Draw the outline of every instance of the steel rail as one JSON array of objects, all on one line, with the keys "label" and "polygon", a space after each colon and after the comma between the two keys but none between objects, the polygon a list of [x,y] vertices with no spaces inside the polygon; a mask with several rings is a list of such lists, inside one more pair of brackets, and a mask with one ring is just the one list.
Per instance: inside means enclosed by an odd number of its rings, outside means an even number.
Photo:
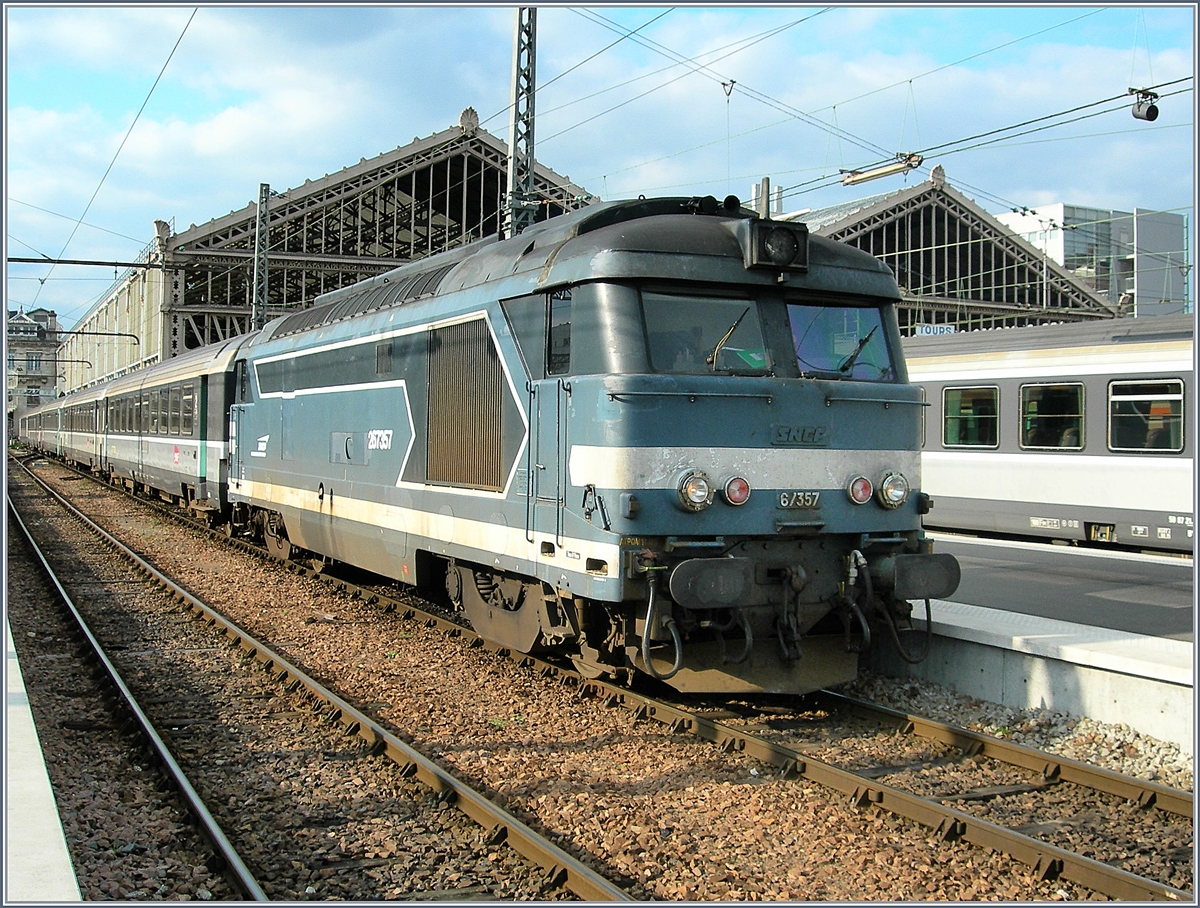
[{"label": "steel rail", "polygon": [[[545,869],[544,885],[562,886],[587,901],[633,901],[632,896],[530,828],[526,824],[433,762],[229,619],[169,579],[30,473],[38,483],[100,538],[130,560],[138,572],[162,586],[179,603],[211,628],[219,628],[230,644],[243,650],[245,659],[253,659],[282,686],[292,693],[304,688],[307,696],[326,707],[322,719],[327,724],[340,721],[347,733],[362,738],[374,753],[385,755],[402,768],[403,775],[416,777],[445,801],[454,805],[486,830],[490,844],[505,842],[517,852]],[[453,625],[455,633],[463,630]]]},{"label": "steel rail", "polygon": [[[622,705],[639,718],[653,719],[669,727],[670,732],[689,732],[728,751],[738,751],[780,768],[785,776],[804,778],[848,795],[852,804],[859,807],[873,805],[930,827],[946,840],[958,838],[1008,855],[1034,869],[1042,879],[1065,878],[1109,897],[1127,900],[1195,901],[1193,894],[1040,841],[1035,838],[809,757],[801,751],[769,742],[739,729],[598,679],[587,679],[559,665],[489,642],[467,628],[433,614],[292,561],[281,562],[262,549],[239,540],[222,537],[244,550],[294,572],[321,579],[370,604],[380,603],[383,609],[453,636],[466,638],[471,644],[512,659],[519,664],[536,668],[543,677],[557,677],[562,683],[575,685],[580,696],[595,692],[608,705]],[[1101,782],[1117,788],[1115,778],[1154,794],[1130,798],[1147,808],[1152,802],[1167,810],[1185,803],[1189,795],[1164,786],[1132,780],[1115,773],[1012,745],[1036,757],[1036,770],[1056,764],[1073,775],[1075,765],[1094,771]],[[968,748],[989,744],[996,753],[1008,742],[949,726],[939,731],[937,721],[912,716],[914,727],[952,738],[961,731]]]},{"label": "steel rail", "polygon": [[[945,840],[958,839],[1008,855],[1033,869],[1042,879],[1063,878],[1115,899],[1148,901],[1153,900],[1194,901],[1193,894],[1047,843],[1033,837],[812,758],[801,751],[764,740],[739,729],[597,679],[585,679],[563,667],[486,641],[470,630],[419,609],[389,600],[384,607],[446,634],[468,639],[471,645],[482,647],[538,670],[543,677],[558,677],[563,683],[576,685],[580,696],[595,692],[608,705],[622,705],[637,717],[652,719],[668,726],[670,732],[687,732],[716,744],[723,750],[741,752],[781,769],[785,777],[804,778],[849,796],[850,802],[857,807],[875,806],[933,829]],[[1151,783],[1140,783],[1104,770],[1041,753],[1038,770],[1053,762],[1065,767],[1083,766],[1094,771],[1102,783],[1108,776],[1155,792],[1155,800],[1164,808],[1185,801],[1188,794]],[[362,595],[369,604],[385,598],[328,576],[324,579],[352,595]],[[288,561],[286,568],[313,576],[322,576],[301,565]],[[988,736],[967,732],[969,746]],[[923,726],[932,730],[938,725],[934,720],[920,719]],[[1134,799],[1147,808],[1152,801],[1140,796]],[[1033,756],[1038,752],[1022,748]]]},{"label": "steel rail", "polygon": [[1142,807],[1152,806],[1169,813],[1191,818],[1194,812],[1194,797],[1192,793],[1149,781],[1126,776],[1117,772],[1044,752],[1010,741],[846,696],[832,691],[822,691],[819,696],[831,704],[862,715],[886,719],[905,732],[960,748],[966,756],[980,756],[1039,773],[1048,781],[1067,782],[1136,802]]},{"label": "steel rail", "polygon": [[253,901],[269,901],[252,873],[228,839],[145,712],[141,707],[52,568],[48,560],[21,517],[10,495],[6,495],[9,510],[48,578],[113,685],[117,689],[126,708],[179,792],[203,833],[223,862],[227,879],[235,888]]},{"label": "steel rail", "polygon": [[717,744],[724,750],[741,752],[779,768],[785,777],[805,778],[849,796],[850,803],[857,807],[875,806],[933,828],[944,839],[961,839],[992,850],[1003,852],[1034,869],[1042,879],[1064,878],[1111,897],[1126,900],[1163,900],[1194,901],[1193,894],[1069,851],[949,807],[812,758],[797,750],[752,736],[739,729],[613,687],[590,679],[583,684],[603,687],[610,698],[639,703],[635,712],[668,724],[672,731],[686,731]]}]

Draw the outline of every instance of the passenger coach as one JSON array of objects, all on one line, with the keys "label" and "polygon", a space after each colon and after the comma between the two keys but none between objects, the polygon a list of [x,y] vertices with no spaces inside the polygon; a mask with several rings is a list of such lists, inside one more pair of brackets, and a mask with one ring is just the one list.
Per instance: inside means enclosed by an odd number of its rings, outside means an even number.
[{"label": "passenger coach", "polygon": [[1184,315],[992,330],[905,339],[905,350],[911,379],[924,387],[930,407],[924,431],[922,463],[925,488],[937,504],[925,522],[930,527],[1192,552],[1194,545],[1194,459],[1193,318]]}]

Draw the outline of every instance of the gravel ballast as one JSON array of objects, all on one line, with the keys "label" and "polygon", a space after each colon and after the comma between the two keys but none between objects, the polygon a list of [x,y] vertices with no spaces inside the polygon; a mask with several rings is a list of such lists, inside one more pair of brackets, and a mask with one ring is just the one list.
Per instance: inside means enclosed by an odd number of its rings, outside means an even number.
[{"label": "gravel ballast", "polygon": [[[131,505],[105,489],[86,493],[89,511],[106,511],[118,517],[111,529],[200,596],[322,678],[412,742],[580,857],[590,857],[639,898],[712,900],[769,899],[1086,899],[1088,892],[1068,884],[1042,880],[1010,859],[961,844],[938,842],[928,830],[878,811],[853,809],[818,786],[779,779],[773,768],[632,718],[625,710],[607,708],[484,650],[475,650],[305,578],[213,544],[198,534],[156,517],[129,519]],[[864,675],[844,692],[910,712],[921,713],[1177,787],[1192,788],[1191,764],[1176,749],[1132,732],[1082,719],[984,704],[939,688]]]}]

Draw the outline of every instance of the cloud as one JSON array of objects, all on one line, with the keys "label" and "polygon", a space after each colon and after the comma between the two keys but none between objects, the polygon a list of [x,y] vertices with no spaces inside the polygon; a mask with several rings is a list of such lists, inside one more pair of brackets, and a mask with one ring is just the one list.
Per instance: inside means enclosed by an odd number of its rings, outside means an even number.
[{"label": "cloud", "polygon": [[[710,66],[708,75],[695,73],[628,39],[571,69],[619,36],[570,8],[539,8],[537,156],[542,163],[605,196],[734,192],[742,196],[763,176],[792,187],[827,173],[835,186],[794,194],[788,207],[816,207],[852,197],[836,180],[837,168],[870,164],[897,151],[934,146],[1125,92],[1131,64],[1128,17],[1109,11],[948,68],[949,64],[1074,17],[1074,10],[846,7],[814,16],[818,8],[674,8],[639,34]],[[180,230],[245,206],[262,182],[287,189],[451,126],[470,105],[486,118],[506,108],[510,86],[512,9],[480,7],[201,7],[98,196],[87,220],[148,240],[153,218],[175,219]],[[9,98],[7,134],[9,195],[76,218],[82,212],[191,13],[189,8],[76,7],[7,9]],[[980,187],[991,199],[1071,201],[1117,207],[1172,207],[1192,202],[1194,129],[1151,131],[1123,111],[1024,138],[1046,144],[981,148],[960,154],[930,153],[928,166],[943,162],[950,181]],[[1145,10],[1153,55],[1135,54],[1135,77],[1164,81],[1194,72],[1194,48],[1177,10]],[[9,230],[22,241],[57,254],[72,222],[37,216],[10,205]],[[113,249],[128,257],[138,245],[81,228],[70,249],[81,256]],[[1159,126],[1192,122],[1194,94],[1162,99]],[[597,12],[633,28],[661,15],[665,8],[601,8]],[[738,53],[709,52],[806,17],[812,18]],[[835,124],[862,141],[835,138],[811,121]],[[484,127],[506,139],[508,118],[499,115]],[[1067,141],[1066,137],[1108,131],[1120,135]],[[751,98],[751,88],[772,98],[775,106]],[[738,82],[728,98],[720,81]],[[791,118],[780,106],[807,114]]]}]

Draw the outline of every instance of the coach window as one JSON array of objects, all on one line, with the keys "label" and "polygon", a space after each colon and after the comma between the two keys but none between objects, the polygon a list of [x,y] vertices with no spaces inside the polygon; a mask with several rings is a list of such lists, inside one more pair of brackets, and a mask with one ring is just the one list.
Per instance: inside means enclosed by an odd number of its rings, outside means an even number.
[{"label": "coach window", "polygon": [[1108,386],[1109,402],[1108,446],[1111,451],[1153,451],[1163,453],[1176,453],[1183,450],[1183,383],[1179,380],[1161,380],[1157,381],[1114,381]]},{"label": "coach window", "polygon": [[169,390],[169,405],[170,409],[169,418],[169,428],[170,434],[176,436],[180,435],[182,390],[180,385],[172,385]]},{"label": "coach window", "polygon": [[1021,386],[1021,447],[1026,448],[1036,448],[1066,450],[1079,450],[1084,446],[1083,423],[1083,386],[1079,384],[1039,384]]},{"label": "coach window", "polygon": [[169,401],[170,397],[168,388],[162,388],[159,392],[159,402],[158,433],[164,435],[169,433]]},{"label": "coach window", "polygon": [[998,443],[999,388],[995,387],[969,387],[965,388],[944,388],[943,393],[943,446],[996,447]]},{"label": "coach window", "polygon": [[155,390],[150,392],[149,397],[149,434],[157,434],[159,431],[159,391]]},{"label": "coach window", "polygon": [[184,384],[182,390],[182,404],[181,427],[181,434],[185,436],[191,436],[193,432],[194,408],[194,386],[191,384]]}]

